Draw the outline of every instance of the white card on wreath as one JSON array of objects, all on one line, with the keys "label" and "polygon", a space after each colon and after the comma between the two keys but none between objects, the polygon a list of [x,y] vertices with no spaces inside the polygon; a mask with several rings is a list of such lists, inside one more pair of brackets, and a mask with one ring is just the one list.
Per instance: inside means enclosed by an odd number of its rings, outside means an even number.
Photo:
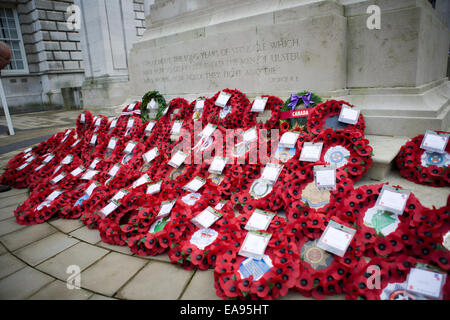
[{"label": "white card on wreath", "polygon": [[124,153],[128,154],[132,153],[134,149],[138,143],[138,142],[133,141],[129,141],[127,145],[125,149],[124,148]]},{"label": "white card on wreath", "polygon": [[145,132],[147,133],[151,133],[156,123],[156,121],[149,121],[149,122],[146,127]]},{"label": "white card on wreath", "polygon": [[220,174],[222,173],[225,167],[228,160],[228,159],[229,158],[216,156],[213,160],[210,166],[208,171],[211,173]]},{"label": "white card on wreath", "polygon": [[43,161],[43,163],[48,164],[55,156],[53,154],[49,154]]},{"label": "white card on wreath", "polygon": [[83,113],[81,113],[80,118],[80,123],[84,124],[85,122],[85,114]]},{"label": "white card on wreath", "polygon": [[130,104],[127,108],[126,110],[129,111],[133,111],[134,107],[135,109],[136,103],[137,102]]},{"label": "white card on wreath", "polygon": [[191,192],[196,192],[206,184],[206,180],[204,179],[199,177],[196,177],[182,188]]},{"label": "white card on wreath", "polygon": [[120,164],[115,164],[110,170],[108,173],[109,176],[114,177],[117,173],[120,170],[121,166]]},{"label": "white card on wreath", "polygon": [[197,99],[196,101],[195,110],[202,110],[204,109],[204,105],[205,101],[204,99]]},{"label": "white card on wreath", "polygon": [[18,170],[16,171],[20,171],[27,167],[27,166],[31,163],[27,162],[16,169]]},{"label": "white card on wreath", "polygon": [[116,146],[118,139],[114,137],[112,137],[109,142],[107,148],[111,150],[114,150]]},{"label": "white card on wreath", "polygon": [[315,166],[314,169],[314,179],[316,188],[320,190],[335,190],[336,188],[336,168],[332,166]]},{"label": "white card on wreath", "polygon": [[193,223],[199,227],[202,228],[206,229],[213,225],[214,223],[222,217],[222,214],[214,209],[210,207],[208,207],[195,217],[192,220]]},{"label": "white card on wreath", "polygon": [[217,128],[217,126],[212,124],[208,124],[203,130],[200,134],[201,137],[207,138],[211,136],[215,131]]},{"label": "white card on wreath", "polygon": [[128,194],[129,194],[130,191],[129,191],[125,189],[122,189],[118,191],[113,197],[113,198],[110,199],[110,202],[112,202],[120,200]]},{"label": "white card on wreath", "polygon": [[331,220],[322,235],[318,242],[317,247],[339,256],[343,257],[355,234],[357,230],[346,227],[335,222]]},{"label": "white card on wreath", "polygon": [[256,127],[254,127],[244,132],[243,137],[243,139],[245,143],[249,143],[257,139],[258,138],[257,131]]},{"label": "white card on wreath", "polygon": [[72,163],[73,159],[73,155],[69,155],[65,157],[61,162],[61,164],[66,165]]},{"label": "white card on wreath", "polygon": [[315,143],[305,142],[303,145],[301,153],[299,160],[302,161],[312,162],[316,162],[320,160],[323,147],[323,143]]},{"label": "white card on wreath", "polygon": [[76,177],[86,170],[83,166],[81,166],[77,168],[70,173],[72,176]]},{"label": "white card on wreath", "polygon": [[446,147],[448,143],[449,135],[442,134],[438,134],[435,132],[428,130],[427,130],[425,135],[422,141],[421,148],[431,152],[444,153],[446,149]]},{"label": "white card on wreath", "polygon": [[264,211],[259,209],[256,209],[251,216],[247,222],[246,226],[245,227],[246,230],[256,230],[254,231],[263,230],[267,230],[268,227],[275,216],[275,213],[269,212]]},{"label": "white card on wreath", "polygon": [[346,105],[342,106],[340,115],[338,121],[344,123],[354,125],[358,122],[359,117],[360,113],[360,110],[346,106],[344,106]]},{"label": "white card on wreath", "polygon": [[94,125],[95,127],[99,127],[101,123],[102,119],[103,118],[97,118],[95,121]]},{"label": "white card on wreath", "polygon": [[253,105],[251,111],[261,113],[259,112],[264,112],[268,99],[267,97],[258,97],[254,100]]},{"label": "white card on wreath", "polygon": [[296,143],[300,134],[299,132],[286,132],[281,138],[279,143],[279,147],[288,148],[290,149],[295,147],[296,145]]},{"label": "white card on wreath", "polygon": [[176,198],[175,200],[162,202],[159,213],[158,213],[157,217],[159,218],[168,216],[171,212],[176,202]]},{"label": "white card on wreath", "polygon": [[112,201],[100,211],[106,218],[109,215],[122,204],[116,201]]},{"label": "white card on wreath", "polygon": [[136,188],[144,184],[151,182],[151,180],[147,173],[142,176],[132,184],[132,188]]},{"label": "white card on wreath", "polygon": [[115,119],[111,121],[110,125],[110,129],[112,129],[116,127],[117,123],[117,119]]},{"label": "white card on wreath", "polygon": [[45,164],[43,164],[39,166],[34,169],[35,173],[36,172],[40,170],[47,165]]},{"label": "white card on wreath", "polygon": [[242,256],[255,258],[256,259],[261,259],[271,238],[272,234],[259,232],[255,231],[249,231],[246,236],[238,254]]},{"label": "white card on wreath", "polygon": [[151,184],[150,183],[147,187],[147,191],[146,194],[151,195],[155,194],[160,192],[161,190],[162,181],[159,181],[159,182]]},{"label": "white card on wreath", "polygon": [[157,147],[155,147],[143,155],[143,158],[146,163],[148,163],[152,161],[159,155],[159,151],[158,151]]},{"label": "white card on wreath", "polygon": [[90,143],[91,145],[95,145],[97,140],[97,134],[94,134],[91,138]]},{"label": "white card on wreath", "polygon": [[60,174],[51,180],[52,185],[53,184],[56,184],[62,180],[62,179],[66,177],[66,175],[64,172]]},{"label": "white card on wreath", "polygon": [[25,162],[29,163],[33,161],[35,158],[34,154],[33,156],[30,157],[25,160]]},{"label": "white card on wreath", "polygon": [[176,122],[175,120],[171,130],[171,134],[175,135],[179,135],[181,131],[183,123],[183,121],[179,121],[177,120]]},{"label": "white card on wreath", "polygon": [[396,189],[390,186],[384,185],[377,200],[376,205],[380,206],[385,210],[399,215],[403,214],[403,212],[410,194],[410,191],[402,189]]},{"label": "white card on wreath", "polygon": [[149,102],[147,110],[148,109],[155,109],[159,108],[157,106],[157,101],[156,103],[155,99],[153,99]]},{"label": "white card on wreath", "polygon": [[93,181],[85,191],[85,195],[86,194],[90,197],[95,189],[100,186],[100,185],[101,184],[96,181],[94,181],[94,183]]},{"label": "white card on wreath", "polygon": [[412,292],[421,294],[432,298],[439,299],[442,297],[442,287],[444,286],[446,278],[446,274],[439,273],[429,270],[422,269],[418,268],[411,268],[407,281],[407,290]]},{"label": "white card on wreath", "polygon": [[272,182],[276,182],[284,166],[279,164],[268,163],[265,167],[261,177],[261,179],[266,180]]},{"label": "white card on wreath", "polygon": [[133,127],[134,123],[134,120],[135,122],[134,118],[129,118],[131,119],[128,119],[127,125],[127,129],[131,129]]},{"label": "white card on wreath", "polygon": [[231,94],[225,92],[221,92],[216,100],[215,104],[218,106],[223,107],[225,107],[227,104],[230,98],[231,98]]},{"label": "white card on wreath", "polygon": [[82,141],[79,139],[77,139],[72,145],[71,147],[74,147],[80,143]]},{"label": "white card on wreath", "polygon": [[91,169],[87,170],[81,178],[83,180],[90,180],[99,173],[99,171],[93,170],[89,170]]},{"label": "white card on wreath", "polygon": [[56,190],[50,194],[47,198],[47,200],[51,202],[52,201],[53,201],[63,193],[61,190]]},{"label": "white card on wreath", "polygon": [[185,161],[188,156],[188,154],[181,151],[176,152],[171,159],[168,164],[173,167],[177,168]]}]

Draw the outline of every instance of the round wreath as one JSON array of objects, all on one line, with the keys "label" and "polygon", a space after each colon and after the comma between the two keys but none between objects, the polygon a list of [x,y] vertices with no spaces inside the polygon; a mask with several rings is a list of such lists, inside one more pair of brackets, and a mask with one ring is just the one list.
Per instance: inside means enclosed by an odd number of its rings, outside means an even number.
[{"label": "round wreath", "polygon": [[[450,163],[450,144],[447,145],[446,152],[442,154],[436,153],[432,153],[420,148],[424,135],[420,135],[408,141],[405,145],[401,147],[400,151],[396,159],[396,163],[401,175],[406,179],[416,183],[436,187],[441,187],[450,186],[450,171],[449,167]],[[439,132],[441,133],[450,134],[449,132]]]},{"label": "round wreath", "polygon": [[147,107],[150,101],[153,99],[158,103],[158,110],[155,120],[159,120],[162,116],[167,107],[166,101],[162,94],[157,91],[148,91],[142,98],[142,102],[140,107],[141,111],[141,118],[143,122],[146,122],[150,120],[149,113]]},{"label": "round wreath", "polygon": [[[311,92],[307,91],[303,91],[296,94],[292,94],[290,98],[285,101],[282,108],[281,107],[281,112],[294,110],[305,109],[314,109],[322,100],[319,96]],[[296,118],[286,119],[280,120],[280,126],[283,130],[306,131],[306,125],[308,117],[303,117],[301,118]],[[306,107],[305,102],[307,105]]]}]

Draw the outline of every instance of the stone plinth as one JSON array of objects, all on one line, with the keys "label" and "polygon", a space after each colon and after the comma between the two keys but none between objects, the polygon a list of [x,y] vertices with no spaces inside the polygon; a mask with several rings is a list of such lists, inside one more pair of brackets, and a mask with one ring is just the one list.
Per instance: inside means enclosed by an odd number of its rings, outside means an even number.
[{"label": "stone plinth", "polygon": [[[325,98],[345,99],[361,109],[367,120],[369,134],[413,136],[427,129],[447,129],[449,124],[450,88],[446,75],[449,38],[447,26],[425,0],[373,1],[343,0],[339,1],[301,0],[272,1],[266,0],[170,0],[156,0],[147,19],[147,29],[141,41],[133,46],[129,59],[130,81],[129,101],[141,98],[148,90],[158,90],[168,98],[183,97],[192,100],[201,95],[211,95],[224,88],[236,88],[246,93],[250,98],[262,94],[273,94],[285,100],[290,94],[304,90],[311,90]],[[365,12],[372,3],[381,8],[381,30],[369,30],[366,23],[370,15]]]}]

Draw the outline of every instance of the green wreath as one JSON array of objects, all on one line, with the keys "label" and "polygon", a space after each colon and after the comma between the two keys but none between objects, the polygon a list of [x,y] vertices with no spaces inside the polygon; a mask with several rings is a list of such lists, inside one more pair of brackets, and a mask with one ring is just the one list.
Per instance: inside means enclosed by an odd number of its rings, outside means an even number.
[{"label": "green wreath", "polygon": [[[149,91],[142,97],[141,112],[141,118],[143,122],[146,122],[150,120],[159,120],[162,116],[167,107],[166,101],[164,97],[157,91]],[[158,104],[158,111],[156,117],[156,118],[151,119],[148,111],[147,107],[149,103],[153,98]]]},{"label": "green wreath", "polygon": [[[307,117],[300,118],[295,118],[280,120],[280,126],[283,126],[283,123],[287,123],[289,130],[306,131]],[[322,98],[317,95],[309,91],[303,91],[296,94],[297,96],[301,97],[307,94],[311,93],[311,100],[310,98],[311,104],[306,108],[313,108],[322,102]],[[285,102],[280,112],[292,110],[291,104],[291,96]],[[295,106],[295,110],[305,109],[304,103],[302,99],[300,98]]]}]

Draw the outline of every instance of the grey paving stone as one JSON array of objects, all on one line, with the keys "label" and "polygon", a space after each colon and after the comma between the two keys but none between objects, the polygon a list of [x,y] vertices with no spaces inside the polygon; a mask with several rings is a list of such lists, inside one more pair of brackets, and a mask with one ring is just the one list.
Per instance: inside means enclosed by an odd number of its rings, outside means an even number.
[{"label": "grey paving stone", "polygon": [[117,300],[117,299],[101,295],[96,294],[92,295],[89,299],[90,300]]},{"label": "grey paving stone", "polygon": [[113,252],[112,252],[86,270],[82,274],[82,287],[107,296],[112,296],[135,274],[148,262],[146,260],[133,257]]},{"label": "grey paving stone", "polygon": [[15,217],[14,217],[1,221],[0,222],[0,236],[2,236],[21,229],[25,228],[25,226],[21,225],[19,225],[16,221]]},{"label": "grey paving stone", "polygon": [[0,243],[0,255],[1,255],[8,252],[6,248]]},{"label": "grey paving stone", "polygon": [[203,271],[197,270],[191,281],[182,296],[180,300],[222,300],[217,296],[214,284],[214,271],[211,269]]},{"label": "grey paving stone", "polygon": [[2,199],[10,197],[24,194],[27,195],[28,193],[28,189],[12,189],[9,191],[0,193],[0,202],[3,202]]},{"label": "grey paving stone", "polygon": [[1,221],[15,217],[14,216],[14,212],[16,208],[16,206],[9,206],[11,207],[1,208],[0,209],[0,221]]},{"label": "grey paving stone", "polygon": [[22,204],[28,199],[28,195],[26,194],[20,194],[18,195],[17,195],[5,198],[0,200],[0,206],[4,208],[8,207],[15,206],[15,208]]},{"label": "grey paving stone", "polygon": [[71,220],[73,219],[58,219],[60,218],[53,220],[47,222],[59,230],[64,233],[69,233],[80,228],[84,226],[81,220],[77,219]]},{"label": "grey paving stone", "polygon": [[142,257],[136,254],[134,256],[149,260],[156,261],[166,262],[171,263],[171,261],[167,253],[165,253],[158,255],[154,256],[150,256]]},{"label": "grey paving stone", "polygon": [[0,300],[21,300],[27,298],[38,291],[46,285],[53,281],[53,278],[38,271],[30,267],[26,267],[18,271],[1,280],[0,281]]},{"label": "grey paving stone", "polygon": [[57,280],[56,280],[51,283],[40,290],[35,294],[28,298],[28,300],[87,300],[94,294],[90,292],[82,289],[69,289],[66,284],[67,283]]},{"label": "grey paving stone", "polygon": [[86,226],[81,228],[80,228],[70,233],[70,235],[76,238],[92,244],[95,244],[101,241],[100,235],[98,230],[91,230]]},{"label": "grey paving stone", "polygon": [[35,242],[44,238],[58,231],[53,227],[49,225],[44,223],[39,225],[29,226],[14,232],[6,235],[0,238],[0,240],[10,251],[14,251],[31,243]]},{"label": "grey paving stone", "polygon": [[116,296],[121,299],[136,300],[173,300],[178,299],[186,285],[192,276],[194,271],[187,271],[179,267],[174,265],[156,261],[152,261],[144,268],[129,282],[120,290]]},{"label": "grey paving stone", "polygon": [[15,251],[14,254],[18,257],[25,261],[30,265],[35,266],[61,252],[79,242],[78,240],[61,233],[55,233],[43,239],[33,243],[20,249]]},{"label": "grey paving stone", "polygon": [[96,245],[103,248],[117,252],[129,255],[133,255],[133,254],[129,248],[128,246],[122,246],[112,245],[104,242],[100,242]]},{"label": "grey paving stone", "polygon": [[0,279],[5,277],[21,269],[27,265],[9,253],[4,253],[6,254],[0,255]]},{"label": "grey paving stone", "polygon": [[79,265],[81,272],[110,252],[109,251],[86,243],[80,242],[38,265],[36,268],[61,280],[66,280],[70,274],[66,273],[68,267],[72,265]]},{"label": "grey paving stone", "polygon": [[[287,295],[283,297],[279,297],[277,300],[315,300],[317,299],[302,296],[300,293],[294,291],[290,291]],[[325,300],[345,300],[345,295],[337,295],[333,296],[330,296],[325,298]]]}]

